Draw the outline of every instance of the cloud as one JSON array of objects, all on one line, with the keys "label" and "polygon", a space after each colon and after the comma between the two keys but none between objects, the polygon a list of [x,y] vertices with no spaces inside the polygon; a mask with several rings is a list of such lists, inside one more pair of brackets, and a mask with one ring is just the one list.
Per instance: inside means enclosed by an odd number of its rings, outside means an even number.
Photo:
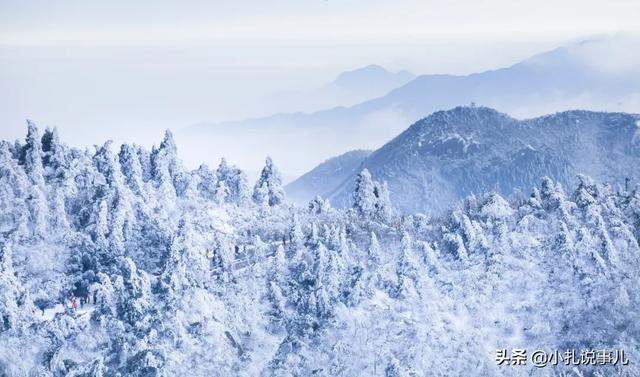
[{"label": "cloud", "polygon": [[584,62],[592,67],[608,73],[628,74],[634,72],[640,72],[640,35],[628,33],[624,34],[620,33],[614,37],[608,36],[602,37],[598,37],[570,47],[568,52],[578,59]]}]

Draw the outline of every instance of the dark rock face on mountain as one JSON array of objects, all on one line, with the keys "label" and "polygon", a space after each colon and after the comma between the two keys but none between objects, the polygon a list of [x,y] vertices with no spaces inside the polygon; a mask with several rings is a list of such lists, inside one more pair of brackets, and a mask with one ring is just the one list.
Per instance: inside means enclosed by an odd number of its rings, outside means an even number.
[{"label": "dark rock face on mountain", "polygon": [[329,196],[335,188],[339,186],[346,180],[358,173],[358,169],[362,162],[370,155],[372,151],[364,150],[355,150],[327,160],[309,172],[300,177],[286,186],[285,188],[288,198],[293,201],[299,203],[303,203],[312,199],[317,195],[324,197]]},{"label": "dark rock face on mountain", "polygon": [[[440,211],[469,194],[493,191],[508,193],[518,189],[526,191],[545,175],[565,185],[574,184],[577,174],[586,174],[608,183],[623,186],[627,177],[633,182],[640,180],[640,142],[639,117],[631,114],[570,111],[522,121],[517,120],[489,108],[481,107],[458,107],[449,111],[437,112],[417,122],[404,132],[365,159],[358,169],[368,169],[376,180],[387,180],[393,204],[406,211]],[[354,175],[335,189],[329,197],[334,204],[343,207],[349,205],[354,179]]]}]

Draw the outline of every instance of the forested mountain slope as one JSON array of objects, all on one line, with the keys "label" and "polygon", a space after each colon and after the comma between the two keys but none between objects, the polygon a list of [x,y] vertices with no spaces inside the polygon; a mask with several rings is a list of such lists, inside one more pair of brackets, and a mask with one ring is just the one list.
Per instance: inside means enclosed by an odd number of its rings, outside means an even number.
[{"label": "forested mountain slope", "polygon": [[[25,142],[0,142],[0,375],[75,376],[403,376],[426,375],[503,376],[556,375],[638,375],[639,344],[640,190],[618,191],[583,177],[571,188],[545,178],[520,199],[509,201],[495,193],[468,197],[437,218],[418,214],[401,216],[390,205],[385,184],[373,180],[367,170],[358,174],[349,210],[336,210],[320,199],[300,208],[286,205],[278,169],[268,158],[258,181],[250,190],[243,173],[224,161],[214,170],[205,166],[190,172],[181,166],[170,132],[152,151],[126,144],[116,151],[111,143],[85,150],[67,147],[51,129],[42,133],[31,123]],[[497,348],[514,348],[580,351],[625,349],[630,365],[558,365],[539,369],[531,365],[496,365]]]},{"label": "forested mountain slope", "polygon": [[[365,159],[359,169],[367,168],[374,178],[388,183],[392,202],[406,212],[425,211],[441,212],[468,195],[493,190],[508,195],[517,190],[525,192],[543,177],[548,176],[568,187],[575,185],[577,174],[585,174],[618,187],[640,181],[640,157],[639,116],[621,113],[602,113],[586,111],[571,111],[520,121],[489,108],[479,107],[458,107],[451,110],[437,112],[415,123],[404,132]],[[349,206],[355,178],[354,174],[328,196],[333,204],[342,207]]]}]

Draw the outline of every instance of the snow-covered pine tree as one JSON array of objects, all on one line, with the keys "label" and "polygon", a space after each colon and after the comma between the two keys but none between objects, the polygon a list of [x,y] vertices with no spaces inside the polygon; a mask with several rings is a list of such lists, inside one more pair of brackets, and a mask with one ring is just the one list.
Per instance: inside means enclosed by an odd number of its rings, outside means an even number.
[{"label": "snow-covered pine tree", "polygon": [[386,182],[378,183],[380,182],[374,182],[375,209],[375,217],[381,222],[386,223],[390,222],[393,212],[388,186]]},{"label": "snow-covered pine tree", "polygon": [[253,254],[250,256],[251,260],[251,269],[254,276],[266,277],[267,268],[266,264],[267,260],[267,256],[269,251],[269,246],[267,243],[263,242],[259,235],[255,235],[253,243]]},{"label": "snow-covered pine tree", "polygon": [[9,242],[0,239],[0,333],[15,328],[19,319],[19,310],[17,303],[19,282],[15,275],[13,264],[12,252],[12,248]]},{"label": "snow-covered pine tree", "polygon": [[[413,241],[408,233],[404,232],[402,236],[400,248],[396,263],[397,289],[396,294],[400,297],[404,297],[408,294],[414,294],[406,291],[407,287],[413,287],[419,284],[419,265],[417,262],[413,249]],[[411,280],[410,284],[408,284],[407,280]]]},{"label": "snow-covered pine tree", "polygon": [[25,197],[29,211],[29,215],[31,226],[31,235],[41,238],[45,236],[47,229],[48,210],[46,189],[44,177],[44,170],[42,160],[43,156],[42,147],[42,139],[39,131],[36,125],[32,122],[27,120],[28,130],[25,144],[21,150],[21,161],[31,185],[28,189],[28,195]]},{"label": "snow-covered pine tree", "polygon": [[285,315],[286,299],[283,294],[279,284],[274,281],[268,281],[268,292],[267,299],[270,305],[270,309],[267,314],[269,318],[269,322],[273,325],[277,326],[281,326],[283,320]]},{"label": "snow-covered pine tree", "polygon": [[355,307],[359,305],[364,300],[372,297],[376,281],[374,277],[375,271],[371,271],[366,268],[363,263],[360,262],[351,268],[351,269],[348,287],[346,289],[346,303],[348,306]]},{"label": "snow-covered pine tree", "polygon": [[303,253],[304,245],[304,233],[303,233],[299,218],[296,213],[293,213],[290,224],[288,234],[288,238],[289,242],[288,247],[288,256],[294,260],[300,257],[300,254]]},{"label": "snow-covered pine tree", "polygon": [[177,154],[177,149],[172,132],[170,130],[166,130],[163,140],[160,144],[158,151],[161,156],[167,159],[167,167],[171,176],[175,178],[182,169],[180,161]]},{"label": "snow-covered pine tree", "polygon": [[224,234],[216,234],[214,241],[215,245],[213,250],[213,254],[211,262],[211,266],[213,277],[219,282],[221,286],[216,288],[223,289],[228,288],[223,285],[233,280],[235,276],[235,272],[233,267],[236,257],[232,240]]},{"label": "snow-covered pine tree", "polygon": [[252,197],[254,202],[261,208],[264,209],[270,207],[270,200],[269,189],[267,185],[255,185]]},{"label": "snow-covered pine tree", "polygon": [[279,244],[276,249],[272,261],[270,268],[268,281],[275,282],[278,286],[282,286],[285,282],[285,276],[287,269],[287,265],[284,246]]},{"label": "snow-covered pine tree", "polygon": [[[110,246],[120,255],[124,254],[125,242],[125,234],[134,222],[133,206],[132,202],[133,200],[131,192],[125,183],[125,178],[122,173],[122,169],[120,164],[118,158],[113,151],[111,142],[107,142],[100,148],[94,156],[94,163],[98,172],[104,177],[104,183],[98,192],[107,207],[106,214],[99,213],[101,217],[106,215],[106,220],[108,224],[108,229],[106,235]],[[105,211],[101,207],[100,212]]]},{"label": "snow-covered pine tree", "polygon": [[[152,163],[151,159],[152,153],[140,146],[135,145],[135,147],[142,170],[142,176],[144,182],[150,182],[152,179],[153,170]],[[155,146],[151,150],[156,151]]]},{"label": "snow-covered pine tree", "polygon": [[22,149],[22,157],[21,162],[23,163],[25,171],[32,184],[38,186],[42,191],[44,188],[44,172],[42,160],[43,156],[42,145],[42,138],[36,124],[27,119],[28,131],[25,144]]},{"label": "snow-covered pine tree", "polygon": [[343,294],[345,290],[345,283],[347,276],[348,266],[342,257],[338,252],[331,250],[328,251],[328,264],[324,275],[323,288],[332,306],[343,298]]},{"label": "snow-covered pine tree", "polygon": [[151,319],[149,310],[152,304],[150,299],[151,291],[151,286],[148,274],[144,271],[139,271],[132,259],[126,257],[118,261],[118,266],[119,270],[119,274],[114,284],[115,296],[117,301],[116,305],[118,313],[118,317],[134,328],[140,330],[148,328]]},{"label": "snow-covered pine tree", "polygon": [[135,195],[142,198],[144,201],[148,201],[146,190],[146,186],[144,182],[144,173],[138,152],[139,148],[134,145],[122,144],[120,150],[118,157],[122,172],[128,186]]},{"label": "snow-covered pine tree", "polygon": [[245,173],[236,167],[229,166],[225,158],[222,158],[216,172],[218,180],[218,185],[216,189],[216,197],[220,200],[223,196],[226,203],[233,203],[237,205],[243,205],[249,198],[249,189]]},{"label": "snow-covered pine tree", "polygon": [[422,257],[422,261],[424,264],[428,273],[430,273],[430,276],[436,275],[441,272],[441,268],[439,260],[436,252],[429,242],[423,241],[420,244],[421,253]]},{"label": "snow-covered pine tree", "polygon": [[376,202],[377,200],[374,191],[375,187],[371,175],[367,169],[363,169],[356,177],[354,193],[353,194],[353,207],[357,214],[366,218],[371,218],[374,214],[376,210]]},{"label": "snow-covered pine tree", "polygon": [[167,130],[164,138],[159,147],[153,151],[150,157],[151,165],[151,175],[156,185],[158,200],[166,205],[172,204],[176,196],[176,182],[180,168],[180,164],[178,160],[176,147],[171,132]]},{"label": "snow-covered pine tree", "polygon": [[29,187],[28,195],[26,200],[30,215],[29,218],[32,225],[31,234],[37,238],[44,238],[47,233],[49,213],[49,208],[45,194],[42,187],[35,184],[33,184]]},{"label": "snow-covered pine tree", "polygon": [[94,205],[89,218],[87,229],[90,236],[95,245],[101,250],[108,251],[109,243],[108,239],[109,235],[109,203],[104,199],[97,202]]},{"label": "snow-covered pine tree", "polygon": [[52,231],[57,232],[64,234],[69,230],[70,226],[67,216],[64,192],[59,189],[53,192],[52,195],[50,210],[49,226]]},{"label": "snow-covered pine tree", "polygon": [[342,257],[347,263],[352,262],[352,257],[348,238],[346,228],[344,225],[339,228],[339,242],[338,251]]},{"label": "snow-covered pine tree", "polygon": [[370,238],[367,257],[367,263],[366,265],[368,269],[374,271],[378,269],[380,265],[381,261],[381,252],[379,242],[375,232],[371,231]]},{"label": "snow-covered pine tree", "polygon": [[321,285],[326,275],[328,265],[327,250],[325,246],[321,243],[318,243],[312,246],[314,253],[314,260],[313,269],[317,283]]},{"label": "snow-covered pine tree", "polygon": [[[217,176],[215,171],[211,170],[207,164],[201,164],[196,171],[199,178],[198,183],[198,188],[200,195],[207,199],[212,200],[216,200],[216,191],[218,180]],[[222,202],[224,202],[224,198],[222,198]]]},{"label": "snow-covered pine tree", "polygon": [[254,187],[253,198],[256,203],[262,204],[266,201],[271,208],[284,202],[285,194],[282,185],[282,179],[280,173],[273,163],[271,158],[267,157],[265,161],[265,165],[257,182]]},{"label": "snow-covered pine tree", "polygon": [[0,145],[0,215],[1,221],[10,229],[13,236],[17,238],[24,238],[30,236],[30,214],[29,209],[26,203],[31,185],[27,176],[14,157],[9,144],[2,142]]},{"label": "snow-covered pine tree", "polygon": [[171,240],[164,263],[163,271],[160,279],[167,298],[168,304],[175,310],[181,297],[185,296],[185,291],[197,286],[202,286],[206,284],[209,273],[209,263],[204,253],[200,253],[194,248],[193,241],[194,231],[190,220],[188,216],[184,218],[180,219],[177,229]]},{"label": "snow-covered pine tree", "polygon": [[443,230],[445,244],[450,252],[462,260],[468,259],[471,254],[484,254],[488,252],[488,242],[484,234],[481,224],[481,220],[487,219],[492,220],[503,215],[500,210],[509,211],[501,206],[508,205],[504,200],[492,199],[486,199],[484,207],[477,208],[478,198],[472,197],[464,201],[468,204],[461,208],[457,208],[451,212]]},{"label": "snow-covered pine tree", "polygon": [[326,200],[322,199],[320,196],[316,196],[315,198],[310,201],[308,205],[308,209],[309,213],[316,215],[319,215],[328,212],[331,208],[331,207],[330,203]]},{"label": "snow-covered pine tree", "polygon": [[47,128],[42,137],[43,162],[45,181],[57,180],[63,182],[70,178],[67,174],[69,169],[69,154],[68,150],[60,140],[57,128]]}]

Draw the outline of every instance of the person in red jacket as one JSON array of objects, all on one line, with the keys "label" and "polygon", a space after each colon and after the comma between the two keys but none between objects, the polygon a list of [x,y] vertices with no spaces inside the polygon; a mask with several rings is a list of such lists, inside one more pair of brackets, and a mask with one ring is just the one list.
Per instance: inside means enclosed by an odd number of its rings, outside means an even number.
[{"label": "person in red jacket", "polygon": [[72,296],[71,305],[74,311],[78,310],[77,309],[77,304],[76,297],[74,296]]}]

